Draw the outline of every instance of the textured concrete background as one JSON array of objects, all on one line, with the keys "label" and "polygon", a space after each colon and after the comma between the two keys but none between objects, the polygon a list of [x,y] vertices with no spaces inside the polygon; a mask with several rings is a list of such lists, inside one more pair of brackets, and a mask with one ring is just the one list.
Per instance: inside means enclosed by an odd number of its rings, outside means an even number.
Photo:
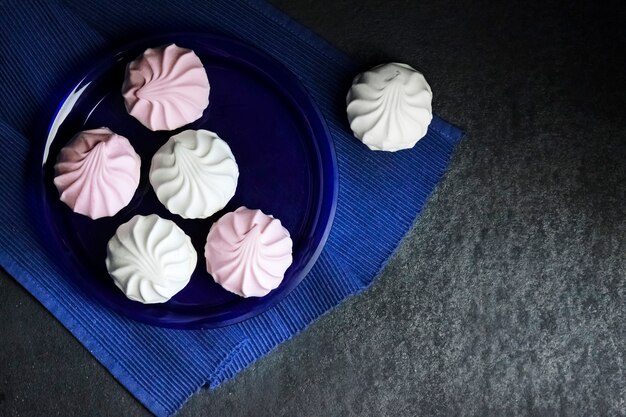
[{"label": "textured concrete background", "polygon": [[[363,64],[363,68],[393,59],[422,67],[435,93],[434,111],[467,131],[446,177],[420,219],[376,284],[367,292],[335,309],[294,340],[290,341],[215,392],[202,391],[187,404],[179,416],[595,416],[626,415],[626,143],[626,71],[622,62],[626,53],[626,13],[616,7],[579,2],[561,8],[551,2],[435,1],[275,1],[276,5]],[[0,276],[0,416],[136,416],[149,415],[49,314],[10,278]]]}]

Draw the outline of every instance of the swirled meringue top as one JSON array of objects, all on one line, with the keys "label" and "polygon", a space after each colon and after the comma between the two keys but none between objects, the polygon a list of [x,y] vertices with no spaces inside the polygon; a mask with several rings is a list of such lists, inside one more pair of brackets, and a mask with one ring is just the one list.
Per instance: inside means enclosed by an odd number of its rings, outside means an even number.
[{"label": "swirled meringue top", "polygon": [[127,65],[126,76],[122,89],[127,111],[144,125],[153,131],[160,130],[173,130],[192,122],[201,117],[205,108],[208,106],[210,86],[206,72],[199,58],[192,50],[179,47],[174,44],[154,48],[149,48],[139,57]]},{"label": "swirled meringue top", "polygon": [[236,211],[228,213],[212,225],[208,235],[205,250],[207,269],[217,283],[227,290],[243,297],[261,297],[266,295],[272,290],[278,287],[283,280],[285,272],[292,262],[292,241],[288,231],[281,225],[281,221],[265,214],[260,210],[252,210],[245,207],[240,207]]},{"label": "swirled meringue top", "polygon": [[74,211],[94,219],[115,215],[120,210],[130,202],[139,184],[141,160],[130,143],[126,138],[116,134],[107,128],[100,128],[80,132],[60,151],[54,168],[55,174],[54,183],[60,194],[60,199]]},{"label": "swirled meringue top", "polygon": [[206,218],[223,208],[235,194],[239,173],[237,164],[228,144],[212,132],[205,130],[187,130],[170,138],[156,153],[153,157],[149,178],[158,198],[167,208],[171,212],[186,218]]},{"label": "swirled meringue top", "polygon": [[432,91],[422,74],[406,64],[396,63],[390,63],[378,66],[355,77],[351,88],[347,96],[347,114],[353,134],[372,150],[396,151],[413,147],[415,143],[426,135],[428,127],[432,119]]},{"label": "swirled meringue top", "polygon": [[116,286],[122,290],[129,299],[146,304],[166,302],[185,287],[188,283],[197,263],[197,254],[188,236],[173,222],[153,214],[148,216],[135,215],[130,221],[119,226],[115,234],[110,240],[107,247],[106,267]]}]

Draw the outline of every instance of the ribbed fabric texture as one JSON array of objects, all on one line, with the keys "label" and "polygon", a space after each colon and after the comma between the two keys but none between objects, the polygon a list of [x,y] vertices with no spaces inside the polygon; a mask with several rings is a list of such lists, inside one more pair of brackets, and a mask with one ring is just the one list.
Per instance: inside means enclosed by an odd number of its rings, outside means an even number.
[{"label": "ribbed fabric texture", "polygon": [[[345,56],[265,3],[227,0],[161,2],[118,0],[46,1],[0,1],[0,137],[3,147],[0,157],[0,264],[51,311],[128,390],[157,416],[168,416],[177,411],[188,397],[204,385],[215,387],[302,329],[339,302],[369,285],[384,265],[421,210],[445,170],[461,131],[435,117],[426,136],[412,150],[393,153],[371,152],[351,136],[345,115],[345,94],[357,69]],[[277,58],[301,79],[323,112],[335,142],[340,180],[338,207],[330,237],[316,265],[299,286],[275,308],[243,323],[218,330],[184,331],[157,328],[130,321],[100,306],[66,280],[63,271],[47,256],[32,221],[38,215],[30,205],[27,183],[31,142],[44,139],[33,134],[32,126],[46,122],[38,119],[41,110],[58,104],[47,101],[68,76],[101,52],[145,34],[169,31],[204,31],[221,32],[245,40]]]}]

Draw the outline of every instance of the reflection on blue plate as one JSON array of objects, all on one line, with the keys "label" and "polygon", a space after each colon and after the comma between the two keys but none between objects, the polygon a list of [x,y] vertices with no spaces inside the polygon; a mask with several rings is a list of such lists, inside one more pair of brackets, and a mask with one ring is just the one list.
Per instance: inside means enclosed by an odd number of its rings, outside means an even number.
[{"label": "reflection on blue plate", "polygon": [[[305,276],[319,256],[331,227],[337,196],[337,172],[333,144],[320,112],[296,77],[278,62],[250,46],[226,37],[196,33],[163,35],[136,42],[115,52],[94,65],[63,97],[45,138],[37,168],[37,180],[40,185],[40,210],[43,221],[42,236],[50,245],[57,262],[67,269],[71,279],[88,294],[116,311],[133,319],[160,326],[179,328],[205,328],[222,326],[238,322],[263,312],[286,296]],[[147,179],[152,155],[172,135],[188,128],[214,130],[230,145],[240,169],[237,192],[226,208],[208,219],[188,220],[172,214],[158,201]],[[190,236],[198,255],[198,265],[188,286],[165,304],[145,305],[129,300],[116,288],[105,267],[106,245],[118,226],[137,214],[147,215],[153,213],[172,220]],[[280,286],[265,297],[244,299],[221,289],[206,271],[203,248],[210,225],[225,213],[244,205],[278,217],[289,231],[294,242],[293,262]],[[77,131],[105,126],[129,139],[142,160],[141,180],[138,190],[129,205],[113,217],[93,220],[73,212],[60,201],[53,183],[53,167],[60,150]],[[182,47],[193,49],[203,62],[211,84],[210,105],[199,120],[173,132],[151,132],[126,112],[120,90],[126,64],[141,54],[147,48],[173,42]]]}]

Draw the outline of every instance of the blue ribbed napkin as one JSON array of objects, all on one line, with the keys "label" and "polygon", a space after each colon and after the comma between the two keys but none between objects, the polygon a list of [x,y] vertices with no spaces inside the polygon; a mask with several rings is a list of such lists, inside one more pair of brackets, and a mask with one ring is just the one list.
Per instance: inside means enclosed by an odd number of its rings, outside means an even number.
[{"label": "blue ribbed napkin", "polygon": [[[371,152],[352,137],[346,122],[344,97],[351,79],[358,71],[348,58],[265,3],[230,0],[158,2],[158,6],[147,0],[19,1],[0,2],[0,138],[3,148],[0,158],[0,264],[62,322],[111,373],[150,410],[158,416],[172,415],[201,385],[215,387],[299,331],[348,296],[357,293],[371,283],[414,221],[445,170],[452,152],[462,133],[456,128],[438,118],[433,120],[427,136],[411,150],[394,153]],[[143,35],[167,31],[202,31],[221,32],[247,41],[277,58],[300,78],[321,108],[335,142],[340,176],[340,189],[335,221],[328,241],[316,265],[300,285],[280,304],[264,314],[240,324],[216,330],[190,331],[163,329],[134,322],[114,314],[89,298],[65,279],[62,271],[41,247],[32,220],[37,214],[29,204],[26,193],[27,163],[31,141],[42,140],[33,134],[31,126],[41,123],[37,118],[42,109],[57,105],[46,101],[71,73],[100,52]]]}]

